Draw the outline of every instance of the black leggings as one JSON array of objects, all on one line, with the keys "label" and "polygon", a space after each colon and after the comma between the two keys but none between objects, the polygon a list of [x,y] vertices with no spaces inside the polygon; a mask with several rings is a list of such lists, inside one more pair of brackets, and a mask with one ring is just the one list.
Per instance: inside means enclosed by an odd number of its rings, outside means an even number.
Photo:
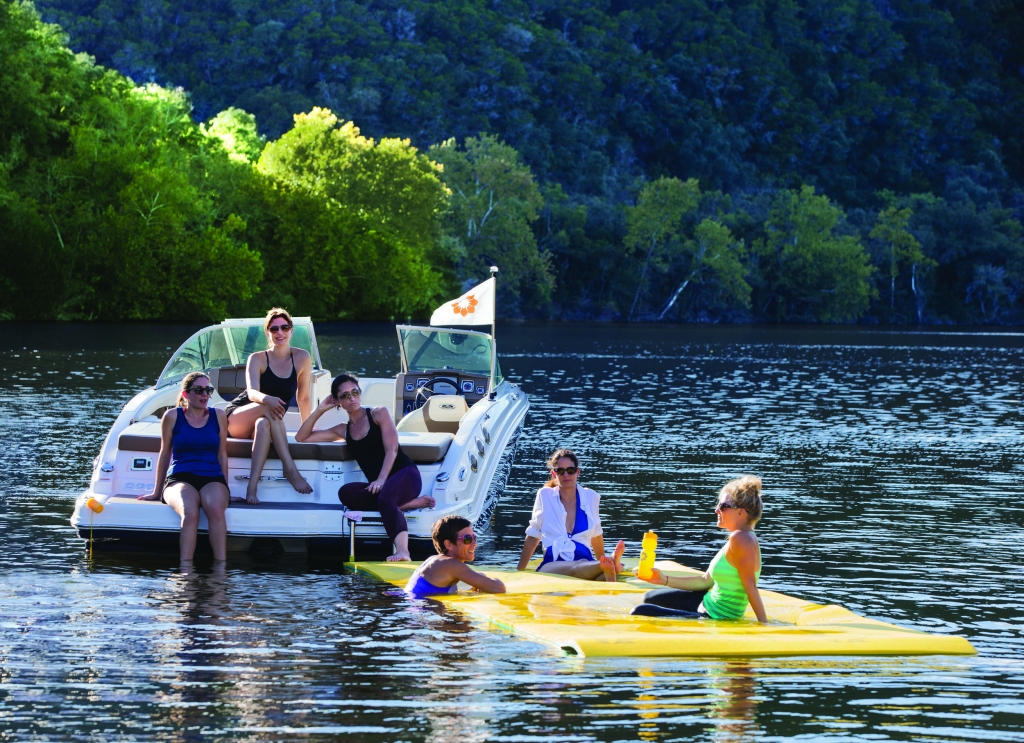
[{"label": "black leggings", "polygon": [[400,507],[419,496],[422,484],[420,473],[416,465],[409,465],[390,475],[379,492],[375,494],[368,490],[368,483],[360,482],[348,483],[339,489],[339,500],[349,509],[371,511],[375,509],[379,511],[385,529],[392,542],[399,533],[408,531],[407,521]]},{"label": "black leggings", "polygon": [[698,610],[707,591],[691,591],[669,588],[661,588],[648,591],[644,596],[644,603],[681,611],[689,612],[697,616],[707,616],[706,612],[699,612]]}]

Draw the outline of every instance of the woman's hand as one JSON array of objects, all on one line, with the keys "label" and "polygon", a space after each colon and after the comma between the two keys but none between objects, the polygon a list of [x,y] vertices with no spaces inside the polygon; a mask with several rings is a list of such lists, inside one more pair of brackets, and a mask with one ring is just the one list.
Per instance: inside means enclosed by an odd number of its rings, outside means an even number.
[{"label": "woman's hand", "polygon": [[386,482],[387,478],[382,476],[376,480],[368,484],[367,488],[370,492],[375,494],[379,493]]},{"label": "woman's hand", "polygon": [[[641,578],[641,580],[663,586],[667,586],[667,580],[663,573],[657,568],[653,568],[650,577],[646,578]],[[638,571],[636,577],[640,577]]]},{"label": "woman's hand", "polygon": [[162,490],[158,490],[147,494],[137,496],[136,500],[145,501],[155,501],[160,500]]},{"label": "woman's hand", "polygon": [[274,396],[265,395],[263,399],[263,403],[269,410],[273,418],[278,420],[283,419],[288,407],[282,399]]},{"label": "woman's hand", "polygon": [[335,396],[329,394],[321,401],[317,409],[321,414],[331,409],[337,408],[340,403],[333,397]]}]

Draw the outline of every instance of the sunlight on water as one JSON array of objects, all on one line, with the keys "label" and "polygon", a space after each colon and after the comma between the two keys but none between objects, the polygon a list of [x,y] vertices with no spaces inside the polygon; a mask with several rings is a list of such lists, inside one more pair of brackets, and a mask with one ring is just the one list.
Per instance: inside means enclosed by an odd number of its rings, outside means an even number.
[{"label": "sunlight on water", "polygon": [[[517,559],[535,491],[545,478],[543,460],[555,446],[570,445],[582,456],[583,482],[601,492],[606,541],[625,538],[634,554],[647,527],[658,529],[660,556],[704,567],[721,543],[712,511],[717,488],[734,475],[753,471],[766,482],[766,514],[758,529],[764,560],[762,586],[926,631],[963,634],[979,649],[977,658],[577,659],[425,602],[387,595],[385,586],[343,572],[341,563],[274,554],[235,555],[220,573],[201,563],[193,574],[180,573],[171,557],[103,554],[91,563],[68,522],[73,499],[87,484],[91,462],[113,419],[134,390],[151,383],[189,328],[169,326],[12,326],[0,358],[0,505],[4,567],[0,581],[0,740],[333,740],[346,735],[370,741],[836,740],[1024,741],[1024,594],[1020,591],[1022,535],[1020,333],[905,332],[852,328],[702,328],[527,324],[498,329],[503,371],[530,394],[532,407],[506,494],[477,554],[485,564],[508,564]],[[327,369],[383,376],[399,370],[393,327],[325,325],[318,338]]]}]

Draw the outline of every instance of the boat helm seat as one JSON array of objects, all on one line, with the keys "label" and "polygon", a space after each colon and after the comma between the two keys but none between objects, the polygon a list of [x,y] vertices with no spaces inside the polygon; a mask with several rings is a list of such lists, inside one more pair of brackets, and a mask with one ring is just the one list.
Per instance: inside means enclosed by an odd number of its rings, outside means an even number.
[{"label": "boat helm seat", "polygon": [[246,369],[245,363],[241,365],[222,367],[217,370],[217,377],[214,383],[220,396],[226,400],[231,400],[247,388]]},{"label": "boat helm seat", "polygon": [[442,433],[454,434],[458,432],[460,421],[468,411],[468,405],[465,398],[460,395],[431,395],[422,407],[404,416],[396,426],[399,431],[413,432]]}]

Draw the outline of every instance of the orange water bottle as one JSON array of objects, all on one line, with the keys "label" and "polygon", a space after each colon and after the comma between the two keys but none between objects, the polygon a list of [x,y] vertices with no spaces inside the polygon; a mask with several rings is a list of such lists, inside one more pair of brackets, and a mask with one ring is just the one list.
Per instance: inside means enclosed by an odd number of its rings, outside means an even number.
[{"label": "orange water bottle", "polygon": [[657,544],[657,535],[652,531],[647,531],[643,537],[641,554],[637,574],[640,579],[645,580],[652,578]]}]

